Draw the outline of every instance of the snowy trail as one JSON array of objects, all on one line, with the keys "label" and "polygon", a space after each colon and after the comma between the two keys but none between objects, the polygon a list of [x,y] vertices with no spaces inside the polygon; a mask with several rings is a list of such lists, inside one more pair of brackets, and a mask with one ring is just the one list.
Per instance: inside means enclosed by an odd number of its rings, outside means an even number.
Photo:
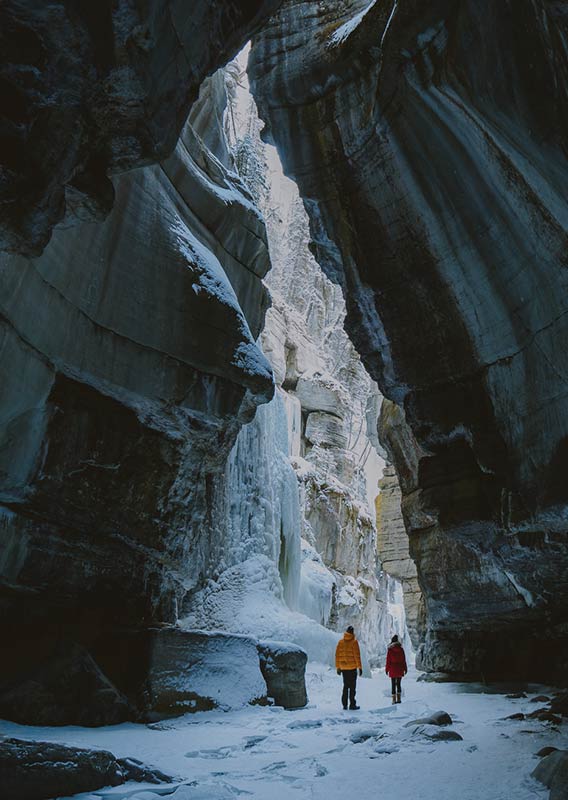
[{"label": "snowy trail", "polygon": [[[402,704],[392,706],[387,681],[383,674],[358,681],[359,712],[344,712],[340,706],[340,679],[328,668],[311,665],[308,674],[309,707],[292,712],[277,708],[250,707],[232,712],[205,712],[147,726],[126,724],[103,729],[68,728],[33,728],[0,721],[0,734],[108,749],[120,757],[132,756],[194,784],[177,793],[175,800],[214,800],[239,796],[275,800],[294,797],[318,800],[382,798],[388,800],[533,800],[547,797],[547,791],[529,777],[537,761],[533,755],[544,745],[568,747],[568,734],[546,723],[531,720],[515,721],[501,719],[517,711],[530,712],[542,706],[527,699],[508,699],[504,695],[479,693],[480,687],[455,684],[431,684],[416,682],[413,674],[403,681],[405,691]],[[463,741],[432,742],[415,735],[412,728],[403,727],[408,721],[442,709],[450,713]],[[172,787],[129,785],[78,796],[83,800],[111,799],[154,800],[173,791]],[[535,693],[542,693],[544,687],[532,687]]]}]

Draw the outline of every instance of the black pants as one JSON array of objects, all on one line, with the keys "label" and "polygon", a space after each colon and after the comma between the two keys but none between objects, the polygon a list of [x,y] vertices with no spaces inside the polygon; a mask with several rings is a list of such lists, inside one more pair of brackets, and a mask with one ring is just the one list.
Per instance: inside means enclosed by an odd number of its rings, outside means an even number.
[{"label": "black pants", "polygon": [[355,700],[356,694],[357,668],[353,670],[342,670],[343,684],[342,703],[344,707],[347,707],[348,698],[350,707],[357,705]]},{"label": "black pants", "polygon": [[401,677],[392,677],[391,680],[392,692],[393,696],[396,692],[396,694],[400,694],[401,692]]}]

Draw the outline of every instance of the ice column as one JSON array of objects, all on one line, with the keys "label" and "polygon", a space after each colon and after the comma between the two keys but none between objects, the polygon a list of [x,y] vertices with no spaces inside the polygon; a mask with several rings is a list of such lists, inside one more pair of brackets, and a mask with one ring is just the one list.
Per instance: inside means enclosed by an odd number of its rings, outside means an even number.
[{"label": "ice column", "polygon": [[266,555],[277,565],[286,603],[292,610],[297,607],[300,579],[301,560],[300,541],[301,520],[297,478],[289,462],[288,421],[281,391],[277,390],[273,401],[258,408],[254,421],[242,429],[229,459],[226,479],[232,563],[241,562],[258,554]]}]

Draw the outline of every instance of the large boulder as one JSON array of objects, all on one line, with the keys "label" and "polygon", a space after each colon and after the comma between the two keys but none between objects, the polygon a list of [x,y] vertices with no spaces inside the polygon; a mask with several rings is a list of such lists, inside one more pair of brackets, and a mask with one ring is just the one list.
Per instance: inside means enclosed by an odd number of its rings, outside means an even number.
[{"label": "large boulder", "polygon": [[151,630],[143,633],[137,644],[137,652],[145,652],[146,660],[143,671],[145,681],[139,686],[138,698],[147,719],[157,719],[202,710],[239,707],[266,698],[267,688],[260,668],[256,640],[249,637],[218,632],[187,631],[174,627]]},{"label": "large boulder", "polygon": [[56,797],[96,790],[105,786],[119,786],[126,778],[112,753],[105,751],[93,751],[44,742],[27,742],[15,739],[8,739],[0,742],[0,784],[2,788],[2,796],[11,800],[49,800]]},{"label": "large boulder", "polygon": [[129,781],[135,781],[156,784],[173,782],[173,778],[132,758],[118,759],[109,751],[77,748],[54,743],[30,741],[8,738],[0,742],[0,785],[2,789],[1,797],[11,800],[50,800],[55,797],[65,796],[96,790],[106,786],[117,786]]},{"label": "large boulder", "polygon": [[564,750],[557,750],[544,757],[532,773],[532,776],[550,789],[549,800],[565,800],[568,796],[568,751]]},{"label": "large boulder", "polygon": [[268,696],[273,698],[275,703],[289,709],[304,707],[308,701],[305,683],[305,669],[307,661],[307,653],[301,648],[288,642],[263,641],[258,644],[258,652],[260,659],[260,667],[267,686]]},{"label": "large boulder", "polygon": [[127,699],[108,679],[85,649],[77,644],[63,644],[52,659],[5,691],[0,696],[0,716],[18,723],[33,725],[72,725],[93,726],[117,724],[133,716],[133,711]]}]

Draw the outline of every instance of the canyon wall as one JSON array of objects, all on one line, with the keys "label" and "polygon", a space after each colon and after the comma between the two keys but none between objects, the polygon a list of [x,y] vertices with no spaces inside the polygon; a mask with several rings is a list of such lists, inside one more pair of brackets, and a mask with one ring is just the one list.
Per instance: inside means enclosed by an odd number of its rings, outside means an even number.
[{"label": "canyon wall", "polygon": [[388,599],[378,557],[374,504],[383,463],[369,437],[369,426],[376,426],[375,410],[379,393],[343,329],[345,305],[340,289],[326,278],[310,252],[308,220],[294,185],[279,175],[271,179],[274,197],[270,197],[280,214],[265,213],[273,266],[267,280],[272,299],[261,341],[274,370],[276,381],[284,394],[289,420],[291,462],[300,486],[302,565],[298,609],[316,621],[340,633],[352,624],[372,664],[384,653],[389,632]]},{"label": "canyon wall", "polygon": [[256,343],[269,300],[262,279],[270,265],[264,222],[245,185],[232,170],[220,127],[226,99],[223,72],[205,82],[173,155],[161,163],[115,178],[116,203],[106,222],[57,229],[40,258],[7,255],[0,257],[0,498],[1,636],[13,643],[2,662],[0,687],[48,659],[63,639],[83,643],[100,663],[105,663],[119,631],[176,621],[183,596],[203,580],[214,544],[210,529],[213,488],[242,425],[252,419],[257,406],[270,400],[274,392],[272,370]]},{"label": "canyon wall", "polygon": [[406,623],[414,651],[418,650],[422,642],[424,633],[424,603],[417,576],[416,565],[409,552],[409,540],[401,510],[402,495],[394,467],[388,463],[379,482],[380,491],[376,499],[377,548],[383,571],[402,583],[403,599]]},{"label": "canyon wall", "polygon": [[566,610],[568,605],[567,488],[566,480],[568,431],[566,299],[568,226],[566,137],[568,57],[566,47],[568,3],[543,1],[415,0],[311,3],[287,0],[254,40],[249,67],[252,88],[266,126],[264,137],[278,147],[286,173],[296,181],[310,218],[313,253],[331,279],[341,286],[347,303],[346,328],[372,377],[401,416],[387,440],[403,494],[403,512],[426,606],[426,639],[419,661],[427,669],[491,676],[525,676],[563,680],[568,657]]},{"label": "canyon wall", "polygon": [[241,58],[230,66],[237,87],[229,115],[235,161],[266,218],[272,268],[266,279],[273,300],[260,341],[274,371],[277,388],[275,400],[258,410],[254,421],[241,430],[224,475],[217,485],[214,528],[215,552],[204,586],[186,597],[184,627],[204,627],[291,640],[302,645],[314,660],[332,662],[338,634],[353,623],[367,663],[378,663],[393,632],[404,634],[404,621],[377,556],[374,504],[383,463],[377,452],[376,424],[381,398],[342,327],[346,309],[340,289],[325,277],[309,250],[309,224],[295,184],[283,177],[275,152],[261,143],[256,108],[246,89]]},{"label": "canyon wall", "polygon": [[56,225],[104,219],[113,206],[115,191],[110,177],[126,170],[159,162],[171,154],[204,79],[234,56],[280,2],[276,0],[192,0],[190,12],[184,0],[150,0],[142,4],[123,0],[103,0],[95,5],[79,0],[54,0],[48,4],[38,0],[8,0],[0,7],[0,83],[3,99],[0,115],[0,249],[35,257],[43,251]]}]

